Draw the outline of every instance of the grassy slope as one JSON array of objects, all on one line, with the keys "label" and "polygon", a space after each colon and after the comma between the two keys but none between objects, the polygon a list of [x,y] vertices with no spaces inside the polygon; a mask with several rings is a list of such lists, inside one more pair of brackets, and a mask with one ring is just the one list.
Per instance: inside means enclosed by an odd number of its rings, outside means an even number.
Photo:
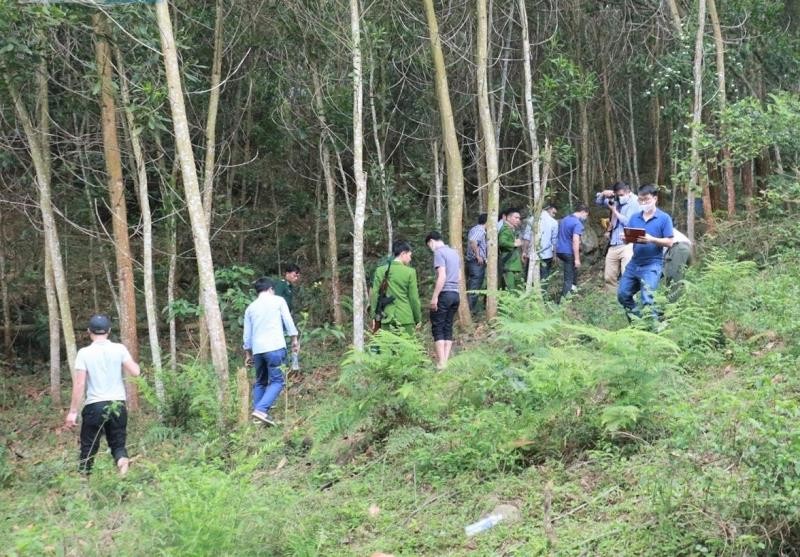
[{"label": "grassy slope", "polygon": [[[692,285],[680,305],[670,310],[670,327],[657,338],[634,332],[611,333],[595,326],[607,315],[620,315],[612,297],[589,292],[557,316],[550,310],[521,319],[506,319],[496,331],[481,331],[445,374],[434,374],[420,354],[394,359],[384,351],[367,362],[346,362],[341,380],[334,366],[323,367],[324,352],[309,357],[319,365],[296,386],[284,429],[267,430],[248,425],[219,438],[201,426],[210,419],[195,407],[184,427],[166,427],[146,415],[133,418],[130,436],[134,464],[127,479],[117,479],[108,456],[100,453],[96,472],[88,482],[74,474],[76,434],[58,432],[61,415],[50,407],[39,377],[3,379],[0,388],[0,427],[5,441],[0,462],[0,536],[3,552],[12,555],[135,555],[162,552],[169,555],[368,555],[376,550],[399,555],[737,555],[792,554],[799,540],[800,443],[797,369],[800,292],[797,258],[774,259],[770,272],[712,257],[692,278]],[[522,511],[520,523],[502,524],[469,540],[462,529],[499,503],[512,503]],[[620,335],[630,334],[630,357],[618,354]],[[540,335],[529,333],[555,317],[560,320]],[[677,343],[682,352],[671,357],[664,341]],[[657,376],[636,376],[636,369],[657,368]],[[193,386],[202,369],[186,371]],[[624,413],[636,406],[635,420]]]}]

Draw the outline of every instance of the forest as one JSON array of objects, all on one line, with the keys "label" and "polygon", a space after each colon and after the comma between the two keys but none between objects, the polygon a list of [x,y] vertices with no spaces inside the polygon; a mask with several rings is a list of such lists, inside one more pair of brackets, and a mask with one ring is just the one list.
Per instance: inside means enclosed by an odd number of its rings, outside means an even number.
[{"label": "forest", "polygon": [[[6,555],[800,555],[800,343],[800,223],[800,3],[793,0],[314,0],[144,0],[48,1],[0,0],[0,539]],[[659,324],[629,317],[603,279],[609,212],[594,197],[618,182],[658,187],[658,205],[692,244],[692,260],[677,297],[655,290]],[[121,478],[103,440],[90,477],[78,472],[78,430],[65,426],[80,350],[91,342],[86,322],[97,312],[111,315],[111,339],[124,345],[142,374],[126,381],[130,472]],[[246,309],[257,297],[254,282],[300,268],[291,313],[299,335],[299,370],[284,366],[286,386],[273,407],[277,428],[251,420],[253,372],[242,348]],[[545,279],[529,264],[517,289],[503,289],[500,231],[504,210],[514,207],[531,228],[530,246],[539,245],[547,207],[566,217],[587,204],[577,291],[559,303],[564,263]],[[462,268],[453,357],[437,371],[426,302],[438,286],[426,235],[437,230],[462,259],[469,254],[469,229],[486,213],[485,305],[471,312]],[[411,333],[371,329],[375,271],[399,240],[410,245],[423,308],[422,324]],[[497,523],[478,533],[464,527],[498,515]]]}]

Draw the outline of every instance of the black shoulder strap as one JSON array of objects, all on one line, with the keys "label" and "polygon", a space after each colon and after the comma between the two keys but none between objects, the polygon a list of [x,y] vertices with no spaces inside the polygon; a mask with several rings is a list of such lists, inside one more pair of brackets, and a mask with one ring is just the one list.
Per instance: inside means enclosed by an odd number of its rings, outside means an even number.
[{"label": "black shoulder strap", "polygon": [[394,260],[390,260],[386,271],[381,283],[379,287],[379,292],[381,296],[385,296],[388,289],[388,281],[390,273],[391,266]]}]

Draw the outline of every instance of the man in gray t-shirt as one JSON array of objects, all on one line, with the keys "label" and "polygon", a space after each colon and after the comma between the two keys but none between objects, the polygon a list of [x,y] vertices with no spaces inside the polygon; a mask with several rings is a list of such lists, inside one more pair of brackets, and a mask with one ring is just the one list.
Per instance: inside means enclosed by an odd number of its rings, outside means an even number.
[{"label": "man in gray t-shirt", "polygon": [[448,361],[453,342],[453,322],[460,303],[459,286],[461,271],[461,259],[459,253],[445,244],[440,233],[434,231],[427,235],[425,242],[434,255],[433,264],[436,275],[434,290],[429,304],[430,310],[431,329],[434,340],[439,369],[443,369]]},{"label": "man in gray t-shirt", "polygon": [[132,376],[140,376],[140,367],[133,359],[125,346],[108,340],[112,322],[106,314],[97,314],[90,317],[88,329],[92,344],[79,350],[76,357],[75,370],[70,408],[65,420],[65,426],[70,429],[77,424],[77,414],[85,392],[86,398],[81,417],[79,470],[89,474],[98,449],[101,433],[105,433],[106,439],[120,474],[127,473],[129,461],[125,445],[127,423],[126,398],[123,371]]}]

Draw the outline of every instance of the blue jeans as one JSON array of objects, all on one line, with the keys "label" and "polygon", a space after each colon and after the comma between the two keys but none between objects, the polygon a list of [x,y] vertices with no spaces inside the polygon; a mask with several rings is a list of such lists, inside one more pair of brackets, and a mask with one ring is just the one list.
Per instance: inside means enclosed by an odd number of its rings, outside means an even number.
[{"label": "blue jeans", "polygon": [[265,353],[255,354],[253,358],[256,374],[256,378],[253,390],[253,398],[254,410],[267,413],[270,408],[278,397],[284,386],[284,378],[281,367],[287,353],[286,347],[281,349]]},{"label": "blue jeans", "polygon": [[654,305],[653,295],[658,286],[662,269],[662,262],[656,262],[644,264],[639,264],[632,260],[626,267],[624,273],[620,279],[617,294],[619,303],[624,307],[627,313],[641,317],[641,312],[634,300],[634,295],[640,291],[641,306],[650,306],[654,317],[658,317]]},{"label": "blue jeans", "polygon": [[[480,265],[474,260],[467,260],[467,291],[479,290],[483,288],[484,284],[486,269],[486,265]],[[478,293],[469,293],[468,296],[469,307],[471,312],[474,312],[478,299]]]}]

